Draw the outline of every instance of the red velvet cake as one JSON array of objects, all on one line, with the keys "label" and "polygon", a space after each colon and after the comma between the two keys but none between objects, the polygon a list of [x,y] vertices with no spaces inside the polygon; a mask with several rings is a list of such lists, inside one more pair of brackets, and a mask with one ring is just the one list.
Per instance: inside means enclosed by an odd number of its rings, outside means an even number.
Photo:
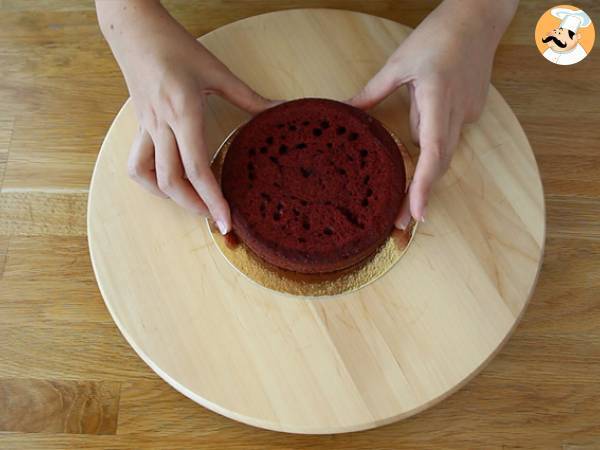
[{"label": "red velvet cake", "polygon": [[405,171],[401,154],[394,140],[378,121],[363,111],[336,101],[321,99],[302,99],[284,103],[259,114],[241,128],[231,142],[222,168],[222,189],[231,209],[233,230],[248,247],[267,262],[281,268],[303,273],[330,272],[346,268],[371,255],[390,235],[404,195]]}]

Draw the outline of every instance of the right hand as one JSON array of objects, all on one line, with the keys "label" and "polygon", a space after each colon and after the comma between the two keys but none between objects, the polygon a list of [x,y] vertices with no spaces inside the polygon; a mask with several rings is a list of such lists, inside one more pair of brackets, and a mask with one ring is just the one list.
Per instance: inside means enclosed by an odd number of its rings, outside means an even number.
[{"label": "right hand", "polygon": [[137,6],[139,11],[129,12],[136,15],[126,22],[122,20],[122,27],[104,25],[105,34],[122,70],[138,116],[140,128],[131,150],[128,165],[129,175],[148,191],[162,197],[168,197],[184,208],[201,215],[211,215],[223,235],[231,229],[230,211],[219,185],[210,168],[210,160],[203,136],[204,97],[210,94],[217,94],[253,115],[275,104],[256,93],[238,78],[221,62],[189,34],[158,3],[130,2],[128,6]]}]

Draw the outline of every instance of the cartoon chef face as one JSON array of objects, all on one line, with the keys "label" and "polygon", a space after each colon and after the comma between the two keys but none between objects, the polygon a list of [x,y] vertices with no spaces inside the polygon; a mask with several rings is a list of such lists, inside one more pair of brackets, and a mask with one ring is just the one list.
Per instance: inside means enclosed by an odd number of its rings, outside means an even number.
[{"label": "cartoon chef face", "polygon": [[550,48],[556,52],[567,52],[573,49],[581,38],[581,34],[576,34],[573,30],[560,27],[552,30],[542,39],[542,42],[546,44]]}]

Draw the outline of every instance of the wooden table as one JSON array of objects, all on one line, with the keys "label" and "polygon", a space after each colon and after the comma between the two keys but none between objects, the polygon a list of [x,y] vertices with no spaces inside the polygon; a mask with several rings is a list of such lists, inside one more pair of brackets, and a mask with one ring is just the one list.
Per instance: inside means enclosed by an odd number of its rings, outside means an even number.
[{"label": "wooden table", "polygon": [[[523,1],[496,57],[493,82],[521,120],[538,160],[545,189],[548,220],[546,254],[537,289],[522,322],[507,346],[478,377],[452,397],[416,417],[369,432],[330,436],[297,436],[265,431],[242,425],[203,409],[168,386],[144,364],[122,338],[104,306],[90,266],[85,229],[85,208],[91,172],[102,138],[127,94],[117,66],[99,32],[92,2],[0,0],[0,325],[0,448],[326,448],[496,448],[585,449],[600,448],[600,153],[600,50],[595,49],[585,61],[573,67],[552,66],[538,54],[531,38],[538,16],[553,3],[538,0]],[[405,1],[401,9],[395,0],[219,1],[207,2],[167,2],[169,9],[196,36],[236,19],[282,8],[324,6],[357,10],[386,17],[414,27],[438,3],[433,1]],[[600,6],[591,0],[577,3],[599,22]]]}]

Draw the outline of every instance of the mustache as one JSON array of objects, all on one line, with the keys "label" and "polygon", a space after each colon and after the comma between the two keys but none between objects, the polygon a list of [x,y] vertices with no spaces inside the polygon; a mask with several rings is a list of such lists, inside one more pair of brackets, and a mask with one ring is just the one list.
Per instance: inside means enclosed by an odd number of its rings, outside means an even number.
[{"label": "mustache", "polygon": [[545,43],[550,42],[548,41],[553,41],[557,46],[561,48],[565,48],[567,44],[562,42],[557,38],[554,36],[549,36],[545,38],[542,38],[542,42]]}]

